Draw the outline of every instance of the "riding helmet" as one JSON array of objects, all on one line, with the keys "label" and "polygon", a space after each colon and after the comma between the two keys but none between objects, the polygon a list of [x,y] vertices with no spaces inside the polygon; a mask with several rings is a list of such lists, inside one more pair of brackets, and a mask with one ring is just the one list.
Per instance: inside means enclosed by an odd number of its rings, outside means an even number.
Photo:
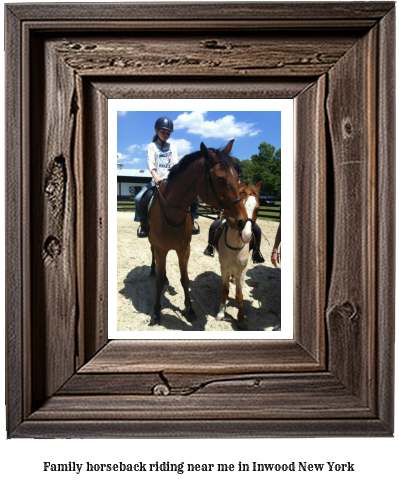
[{"label": "riding helmet", "polygon": [[173,124],[171,120],[167,117],[161,117],[157,119],[155,123],[155,129],[162,129],[167,130],[171,132],[173,132]]},{"label": "riding helmet", "polygon": [[236,172],[240,175],[242,172],[241,166],[236,162],[235,164],[235,168]]}]

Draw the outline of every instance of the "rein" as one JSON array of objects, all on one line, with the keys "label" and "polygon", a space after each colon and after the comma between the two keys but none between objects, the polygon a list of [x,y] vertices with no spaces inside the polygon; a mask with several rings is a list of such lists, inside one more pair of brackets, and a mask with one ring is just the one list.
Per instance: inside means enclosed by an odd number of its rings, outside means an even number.
[{"label": "rein", "polygon": [[[160,197],[161,199],[160,203],[163,221],[169,226],[173,229],[177,229],[181,227],[185,222],[188,214],[191,212],[180,208],[174,207],[167,203],[167,202],[161,192],[159,186],[157,193]],[[186,214],[182,222],[175,226],[167,220],[165,213],[164,204],[170,208],[174,210],[177,210]],[[166,182],[166,185],[168,181],[162,181],[161,186]],[[167,189],[167,185],[164,192],[166,193]]]},{"label": "rein", "polygon": [[239,251],[243,249],[245,245],[244,243],[241,247],[239,247],[235,248],[230,246],[227,242],[227,236],[228,226],[226,223],[224,235],[225,235],[225,243],[227,247],[231,250],[235,251]]}]

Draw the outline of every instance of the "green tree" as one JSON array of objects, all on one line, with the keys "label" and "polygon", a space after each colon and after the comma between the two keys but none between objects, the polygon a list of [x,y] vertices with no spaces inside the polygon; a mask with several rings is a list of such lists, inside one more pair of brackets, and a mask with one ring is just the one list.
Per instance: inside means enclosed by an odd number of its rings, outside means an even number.
[{"label": "green tree", "polygon": [[259,181],[262,181],[262,185],[261,194],[279,196],[281,195],[281,149],[276,150],[274,146],[266,142],[262,142],[258,147],[259,153],[251,156],[251,160],[246,159],[241,161],[237,159],[243,171],[242,180],[255,184]]},{"label": "green tree", "polygon": [[241,180],[243,181],[247,181],[252,183],[251,166],[251,160],[247,159],[241,161],[237,159],[238,164],[239,163],[242,170]]}]

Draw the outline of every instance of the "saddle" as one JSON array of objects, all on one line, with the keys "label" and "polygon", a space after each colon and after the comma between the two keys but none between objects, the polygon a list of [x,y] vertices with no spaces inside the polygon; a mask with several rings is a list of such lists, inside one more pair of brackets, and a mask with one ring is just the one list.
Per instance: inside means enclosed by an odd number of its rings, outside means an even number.
[{"label": "saddle", "polygon": [[140,209],[142,217],[142,220],[147,226],[149,230],[149,219],[150,213],[153,203],[154,203],[156,194],[158,190],[157,186],[152,186],[146,190],[141,198],[140,203]]}]

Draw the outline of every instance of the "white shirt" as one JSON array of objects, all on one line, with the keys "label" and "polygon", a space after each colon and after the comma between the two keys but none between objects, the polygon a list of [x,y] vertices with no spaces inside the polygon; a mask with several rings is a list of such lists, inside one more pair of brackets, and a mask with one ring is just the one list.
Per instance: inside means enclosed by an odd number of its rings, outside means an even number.
[{"label": "white shirt", "polygon": [[148,145],[147,159],[147,163],[150,173],[154,168],[156,171],[158,176],[162,179],[166,179],[172,166],[178,163],[178,156],[176,146],[173,144],[164,144],[163,147],[154,142],[153,142]]}]

